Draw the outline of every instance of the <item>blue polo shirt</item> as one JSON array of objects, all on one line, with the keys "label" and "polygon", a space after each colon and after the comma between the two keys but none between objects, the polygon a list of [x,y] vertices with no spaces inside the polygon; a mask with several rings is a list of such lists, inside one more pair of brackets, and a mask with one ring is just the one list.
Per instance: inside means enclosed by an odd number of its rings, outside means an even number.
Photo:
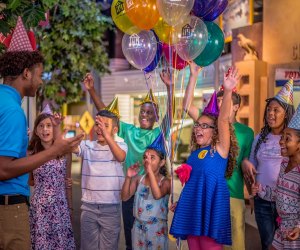
[{"label": "blue polo shirt", "polygon": [[[26,117],[22,108],[21,107],[21,97],[19,93],[16,89],[11,87],[7,85],[0,84],[0,156],[10,157],[15,158],[22,158],[26,156],[26,152],[28,144],[27,130],[27,126]],[[19,194],[29,196],[29,189],[28,180],[29,174],[25,174],[5,181],[0,181],[0,195],[6,195]]]}]

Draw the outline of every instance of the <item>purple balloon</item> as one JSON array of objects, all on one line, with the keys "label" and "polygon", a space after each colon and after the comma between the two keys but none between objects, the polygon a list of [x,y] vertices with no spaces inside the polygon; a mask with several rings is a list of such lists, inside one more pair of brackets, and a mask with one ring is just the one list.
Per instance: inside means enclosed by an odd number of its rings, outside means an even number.
[{"label": "purple balloon", "polygon": [[146,73],[148,73],[154,70],[157,66],[161,58],[162,54],[162,45],[154,31],[155,38],[156,36],[157,44],[157,51],[155,57],[151,63],[145,68],[142,70]]},{"label": "purple balloon", "polygon": [[192,11],[193,14],[198,17],[202,17],[204,16],[212,10],[216,4],[218,0],[195,0],[194,5]]},{"label": "purple balloon", "polygon": [[217,0],[217,1],[213,9],[207,13],[203,17],[204,20],[207,21],[212,21],[216,19],[226,8],[228,4],[228,0]]}]

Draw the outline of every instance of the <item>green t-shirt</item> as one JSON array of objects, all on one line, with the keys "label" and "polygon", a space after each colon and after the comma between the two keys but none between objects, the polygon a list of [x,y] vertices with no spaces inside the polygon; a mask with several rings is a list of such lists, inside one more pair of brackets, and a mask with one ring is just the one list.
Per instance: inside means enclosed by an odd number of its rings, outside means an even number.
[{"label": "green t-shirt", "polygon": [[123,138],[126,143],[128,147],[128,151],[126,157],[124,165],[124,169],[125,175],[128,168],[136,162],[140,162],[141,166],[140,168],[139,175],[144,175],[144,167],[142,166],[143,162],[143,155],[147,147],[152,144],[153,141],[157,138],[160,133],[160,128],[158,127],[151,130],[143,129],[137,127],[132,124],[128,124],[120,121],[120,128],[118,134],[119,137]]},{"label": "green t-shirt", "polygon": [[252,143],[254,138],[254,133],[252,129],[245,125],[237,122],[233,124],[235,130],[235,134],[237,138],[239,149],[239,153],[237,159],[237,166],[234,168],[232,176],[227,181],[230,193],[230,197],[240,199],[244,199],[244,184],[243,175],[241,167],[242,160],[249,157],[251,150]]}]

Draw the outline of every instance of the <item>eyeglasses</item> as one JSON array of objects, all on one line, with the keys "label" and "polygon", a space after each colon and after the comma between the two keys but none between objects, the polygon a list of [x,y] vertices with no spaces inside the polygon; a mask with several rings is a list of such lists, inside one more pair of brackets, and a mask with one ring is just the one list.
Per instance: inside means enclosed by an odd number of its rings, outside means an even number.
[{"label": "eyeglasses", "polygon": [[206,123],[200,123],[196,122],[195,124],[194,122],[194,128],[198,128],[205,129],[211,128],[214,129],[215,127]]}]

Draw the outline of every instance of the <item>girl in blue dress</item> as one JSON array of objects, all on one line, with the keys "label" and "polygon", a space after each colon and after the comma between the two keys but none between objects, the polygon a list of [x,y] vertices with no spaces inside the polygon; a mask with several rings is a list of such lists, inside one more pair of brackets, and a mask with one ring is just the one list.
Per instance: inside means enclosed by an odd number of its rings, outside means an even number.
[{"label": "girl in blue dress", "polygon": [[238,153],[238,148],[236,139],[234,135],[233,128],[229,121],[231,106],[231,101],[232,91],[236,85],[239,79],[237,70],[231,70],[229,74],[224,76],[224,96],[219,113],[217,103],[216,94],[213,95],[210,102],[194,125],[191,142],[192,152],[186,163],[192,167],[190,177],[183,189],[176,207],[171,227],[170,232],[174,237],[188,240],[189,249],[194,250],[198,249],[207,250],[218,250],[222,249],[223,245],[231,245],[230,199],[229,192],[225,178],[231,176],[234,167],[236,162],[235,158]]},{"label": "girl in blue dress", "polygon": [[157,250],[155,249],[168,250],[168,227],[167,223],[168,213],[168,203],[171,187],[170,179],[167,176],[167,170],[165,164],[166,163],[165,158],[166,154],[165,152],[162,133],[160,134],[154,142],[148,147],[144,154],[143,162],[146,174],[142,176],[138,176],[138,165],[131,166],[128,170],[127,175],[122,190],[122,200],[125,201],[135,194],[134,201],[133,212],[135,219],[132,231],[132,245],[134,250]]}]

